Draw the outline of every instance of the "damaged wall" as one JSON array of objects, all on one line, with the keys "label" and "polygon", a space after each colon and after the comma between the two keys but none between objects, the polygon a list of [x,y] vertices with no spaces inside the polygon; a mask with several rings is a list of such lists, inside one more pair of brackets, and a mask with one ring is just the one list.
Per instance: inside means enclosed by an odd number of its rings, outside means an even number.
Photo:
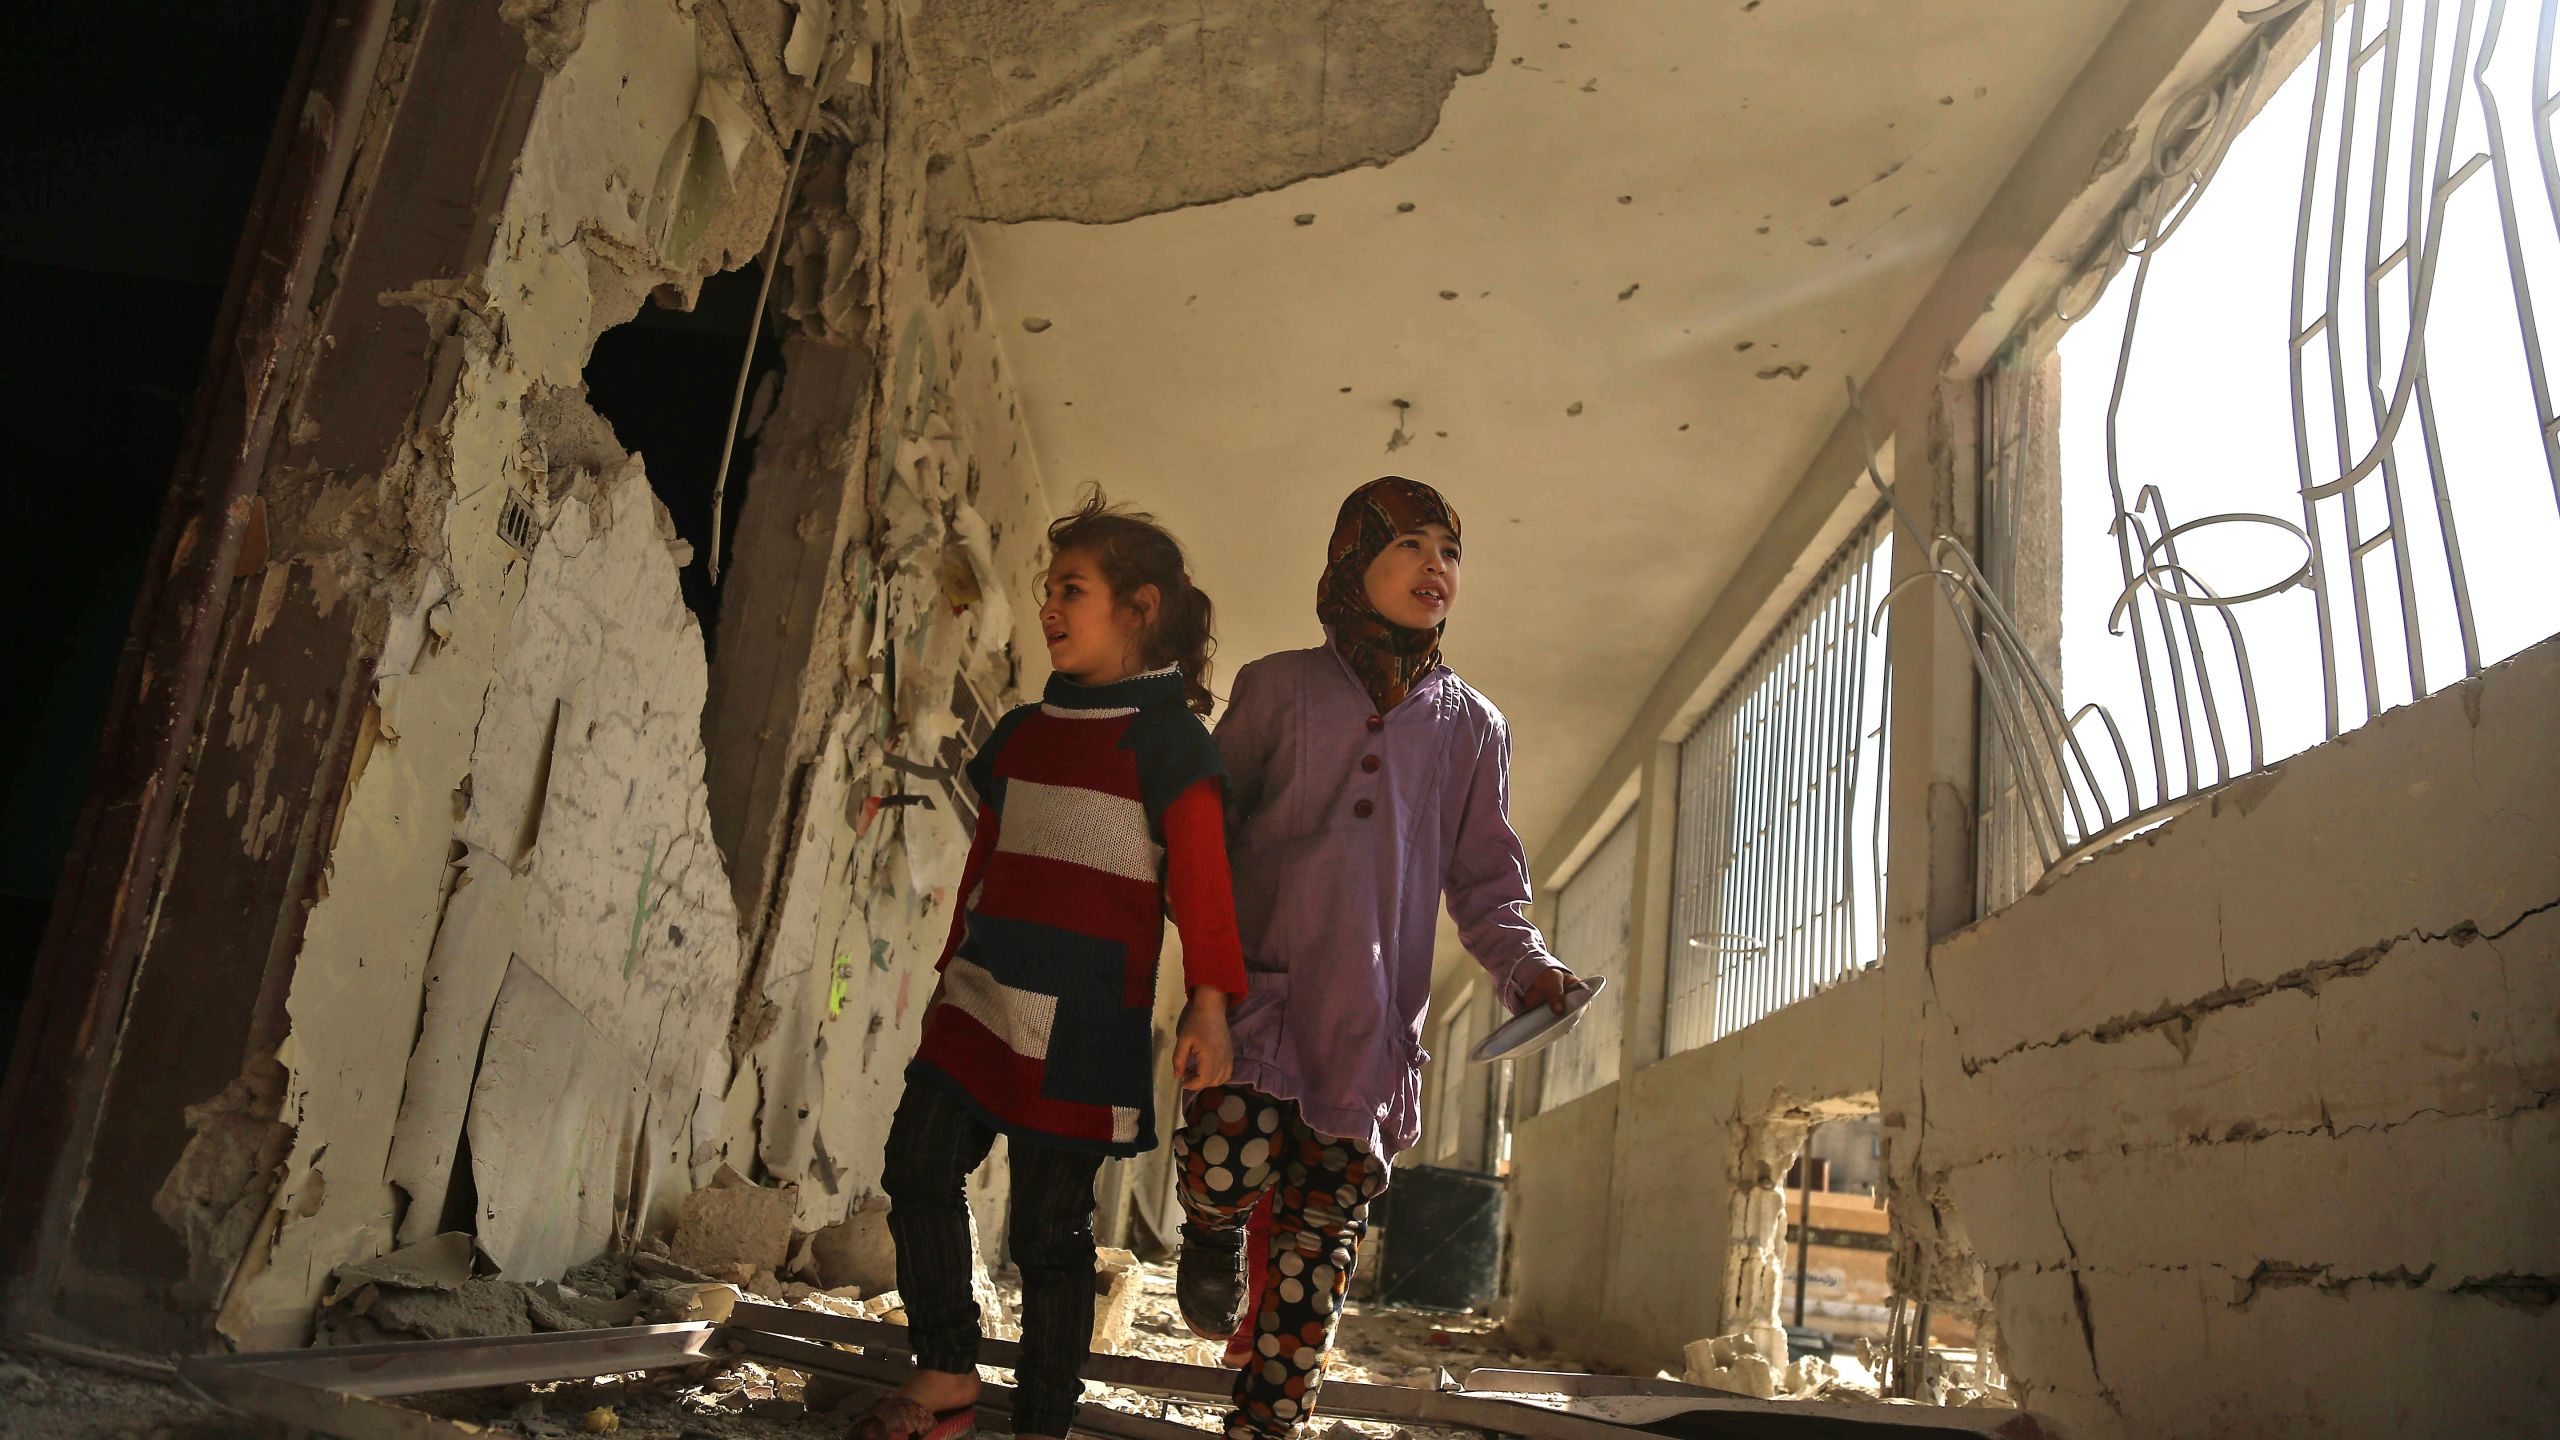
[{"label": "damaged wall", "polygon": [[[424,317],[455,362],[449,396],[378,476],[277,476],[270,489],[304,485],[282,551],[377,605],[371,687],[282,1013],[281,1079],[239,1105],[210,1104],[164,1198],[233,1344],[300,1344],[332,1269],[458,1228],[507,1279],[543,1280],[674,1221],[678,1202],[724,1164],[795,1192],[803,1229],[837,1218],[876,1186],[877,1152],[947,920],[967,836],[941,783],[888,768],[891,754],[937,768],[961,739],[955,687],[991,717],[1014,698],[1017,624],[1048,510],[960,235],[926,226],[924,151],[892,26],[847,13],[851,40],[829,52],[824,7],[736,0],[598,8],[571,27],[509,11],[541,83],[485,261],[380,298]],[[730,570],[763,582],[725,600],[722,625],[827,632],[746,680],[712,675],[677,572],[696,559],[653,490],[646,457],[625,453],[582,394],[593,339],[650,300],[684,304],[705,275],[755,258],[781,207],[789,147],[824,54],[840,68],[791,226],[774,316],[791,354]],[[740,794],[767,783],[769,891],[740,898],[714,824],[710,750],[777,688],[805,726],[805,759],[743,770]],[[272,580],[262,591],[261,624],[303,592]],[[239,825],[262,824],[258,796],[233,796]],[[328,408],[306,399],[303,426],[325,430]],[[748,705],[710,703],[722,680]]]},{"label": "damaged wall", "polygon": [[[1042,655],[1033,605],[1050,515],[986,296],[956,224],[926,203],[932,175],[944,165],[913,102],[915,83],[893,38],[879,71],[886,125],[877,181],[889,227],[881,245],[878,288],[867,308],[877,366],[878,431],[855,483],[862,501],[839,567],[845,642],[832,648],[833,676],[811,675],[811,692],[840,696],[807,768],[739,1037],[745,1056],[726,1106],[751,1126],[726,1136],[730,1162],[797,1186],[799,1228],[821,1228],[878,1195],[880,1154],[948,930],[973,816],[966,782],[951,773],[1001,712],[1020,699],[1021,655]],[[974,1192],[985,1251],[1001,1247],[1003,1164],[985,1168]]]},{"label": "damaged wall", "polygon": [[220,1311],[219,1330],[242,1345],[297,1344],[331,1268],[458,1224],[509,1272],[547,1279],[680,1198],[705,1055],[716,1054],[738,963],[734,908],[704,812],[700,718],[707,681],[699,627],[677,590],[675,538],[639,459],[565,419],[593,339],[663,285],[678,293],[753,255],[780,199],[784,153],[722,9],[643,5],[593,15],[565,59],[558,35],[532,118],[484,267],[389,295],[461,341],[450,406],[379,481],[381,510],[400,515],[416,550],[377,584],[395,596],[358,751],[286,1001],[284,1122],[296,1130],[282,1178]]},{"label": "damaged wall", "polygon": [[1682,1367],[1687,1342],[1769,1323],[1775,1298],[1752,1252],[1769,1244],[1777,1177],[1769,1175],[1771,1135],[1788,1156],[1811,1120],[1870,1109],[1877,1089],[1884,993],[1881,971],[1868,970],[1712,1045],[1679,1052],[1594,1093],[1519,1123],[1513,1139],[1510,1256],[1513,1292],[1506,1324],[1542,1343],[1565,1342],[1643,1373]]},{"label": "damaged wall", "polygon": [[1916,1153],[1897,1169],[1941,1220],[1923,1244],[1979,1259],[2020,1399],[2092,1436],[2522,1434],[2542,1427],[2560,1373],[2560,928],[2560,641],[2550,642],[2243,782],[1933,947],[1934,1004],[1921,1031]]},{"label": "damaged wall", "polygon": [[[901,7],[820,0],[653,0],[613,7],[432,0],[387,11],[345,199],[328,239],[229,608],[213,706],[118,1053],[78,1131],[43,1199],[70,1234],[10,1301],[131,1341],[137,1300],[152,1302],[155,1343],[298,1343],[335,1269],[464,1230],[505,1278],[539,1282],[673,1222],[685,1194],[729,1170],[787,1191],[800,1230],[836,1223],[876,1198],[878,1153],[950,916],[972,805],[953,767],[1020,691],[1047,503],[963,216],[1062,213],[1103,220],[1241,194],[1406,153],[1429,135],[1455,78],[1490,63],[1492,20],[1475,0],[1314,12],[1248,5],[1160,18],[1131,5],[1055,20],[1005,6]],[[676,468],[627,451],[584,388],[596,337],[654,303],[690,308],[705,277],[756,261],[780,221],[766,321],[783,362],[747,408],[737,531],[714,557],[673,518],[703,510]],[[714,648],[679,576],[724,561]],[[1127,164],[1130,127],[1198,148]],[[1001,1166],[978,1189],[1000,1227]]]}]

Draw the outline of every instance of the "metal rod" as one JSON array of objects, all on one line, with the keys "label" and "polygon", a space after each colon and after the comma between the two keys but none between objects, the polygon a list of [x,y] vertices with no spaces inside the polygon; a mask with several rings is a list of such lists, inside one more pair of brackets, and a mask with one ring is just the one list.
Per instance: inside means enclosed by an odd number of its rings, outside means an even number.
[{"label": "metal rod", "polygon": [[1800,1193],[1800,1212],[1795,1283],[1794,1324],[1799,1328],[1805,1326],[1809,1261],[1812,1172],[1811,1138],[1819,1126],[1809,1128],[1798,1157],[1798,1177]]},{"label": "metal rod", "polygon": [[834,67],[833,62],[843,25],[833,5],[829,7],[828,36],[794,140],[774,223],[763,258],[758,293],[733,390],[732,405],[724,428],[722,450],[715,474],[708,579],[717,585],[721,572],[721,551],[724,532],[725,491],[755,352],[774,279],[784,235],[789,230],[792,205],[808,139]]}]

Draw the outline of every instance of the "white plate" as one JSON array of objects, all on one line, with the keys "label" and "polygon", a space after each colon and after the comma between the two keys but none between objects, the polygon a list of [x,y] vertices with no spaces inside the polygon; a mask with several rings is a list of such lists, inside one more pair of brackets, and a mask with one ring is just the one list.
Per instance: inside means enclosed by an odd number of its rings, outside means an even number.
[{"label": "white plate", "polygon": [[1583,1012],[1607,985],[1606,977],[1582,976],[1565,994],[1566,1011],[1561,1015],[1543,1004],[1515,1016],[1493,1030],[1469,1052],[1466,1058],[1472,1064],[1528,1054],[1563,1036],[1578,1023]]}]

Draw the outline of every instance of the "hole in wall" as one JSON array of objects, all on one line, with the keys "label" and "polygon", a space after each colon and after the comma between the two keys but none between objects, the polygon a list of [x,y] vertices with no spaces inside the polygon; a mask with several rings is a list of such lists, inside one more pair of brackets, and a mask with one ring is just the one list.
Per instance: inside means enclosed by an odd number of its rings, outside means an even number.
[{"label": "hole in wall", "polygon": [[[641,456],[653,489],[693,554],[679,573],[685,601],[704,627],[706,654],[716,648],[717,595],[709,574],[713,496],[740,361],[761,283],[762,262],[707,277],[691,311],[652,302],[631,321],[599,334],[584,374],[588,402],[610,425],[621,446]],[[734,544],[753,460],[756,397],[782,365],[778,328],[769,317],[757,340],[748,378],[749,409],[742,417],[723,499],[725,544]],[[740,559],[733,553],[723,557],[724,571]]]},{"label": "hole in wall", "polygon": [[1892,1234],[1883,1198],[1887,1177],[1886,1146],[1872,1094],[1792,1108],[1744,1126],[1731,1216],[1736,1255],[1725,1330],[1749,1333],[1762,1352],[1779,1365],[1814,1355],[1841,1367],[1857,1361],[1893,1393],[1936,1403],[2008,1404],[1999,1366],[1986,1353],[1996,1342],[1977,1305],[1927,1304],[1894,1290]]},{"label": "hole in wall", "polygon": [[1770,1114],[1741,1127],[1730,1225],[1735,1249],[1724,1331],[1748,1333],[1762,1354],[1778,1365],[1807,1356],[1856,1356],[1862,1338],[1882,1344],[1889,1332],[1893,1297],[1888,1276],[1891,1248],[1887,1213],[1881,1206],[1885,1158],[1872,1095],[1823,1101]]},{"label": "hole in wall", "polygon": [[1855,1354],[1857,1339],[1885,1340],[1889,1326],[1891,1290],[1887,1275],[1891,1246],[1882,1198],[1882,1128],[1874,1110],[1807,1122],[1780,1185],[1783,1212],[1775,1265],[1777,1312],[1793,1353]]}]

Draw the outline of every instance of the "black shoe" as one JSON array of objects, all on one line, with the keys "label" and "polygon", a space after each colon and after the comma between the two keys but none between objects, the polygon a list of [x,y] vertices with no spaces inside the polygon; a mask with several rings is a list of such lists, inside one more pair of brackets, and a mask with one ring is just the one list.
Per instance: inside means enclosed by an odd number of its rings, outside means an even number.
[{"label": "black shoe", "polygon": [[1176,1296],[1183,1319],[1196,1336],[1222,1343],[1232,1338],[1243,1324],[1247,1285],[1245,1258],[1245,1229],[1208,1230],[1186,1221],[1181,1228],[1182,1241],[1176,1276]]}]

